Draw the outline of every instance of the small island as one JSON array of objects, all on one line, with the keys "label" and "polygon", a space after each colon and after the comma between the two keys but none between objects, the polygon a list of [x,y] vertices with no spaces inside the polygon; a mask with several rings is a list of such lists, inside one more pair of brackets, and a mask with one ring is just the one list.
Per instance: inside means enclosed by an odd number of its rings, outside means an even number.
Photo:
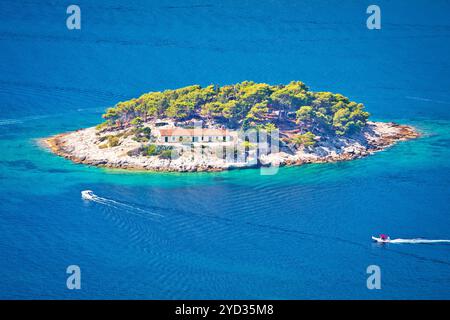
[{"label": "small island", "polygon": [[269,166],[300,165],[306,163],[331,162],[359,158],[384,149],[399,141],[416,138],[420,134],[412,127],[393,123],[371,122],[363,104],[351,101],[345,96],[328,92],[312,92],[302,81],[294,81],[286,85],[273,85],[245,81],[232,85],[203,87],[194,85],[174,90],[147,93],[137,98],[118,103],[103,114],[104,122],[94,127],[57,135],[43,140],[53,152],[78,163],[106,167],[139,170],[188,172],[195,171],[218,171],[230,169]]}]

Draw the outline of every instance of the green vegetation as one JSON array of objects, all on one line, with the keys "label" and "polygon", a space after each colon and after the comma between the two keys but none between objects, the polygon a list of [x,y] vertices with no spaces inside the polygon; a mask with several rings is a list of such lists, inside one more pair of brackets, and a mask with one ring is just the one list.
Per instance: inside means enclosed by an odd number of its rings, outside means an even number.
[{"label": "green vegetation", "polygon": [[119,145],[120,143],[120,139],[119,137],[110,135],[110,137],[109,135],[107,139],[108,141],[108,146],[110,147],[114,147]]},{"label": "green vegetation", "polygon": [[[151,132],[151,128],[147,127],[142,127],[139,123],[139,127],[134,128],[133,132],[131,133],[135,135],[132,139],[138,142],[147,142],[151,140],[152,138]],[[132,122],[136,119],[138,119],[139,118],[135,118]]]},{"label": "green vegetation", "polygon": [[125,138],[133,133],[130,131],[124,131],[119,133],[115,135],[104,135],[99,137],[98,140],[101,144],[101,142],[106,142],[101,145],[99,145],[99,148],[103,149],[109,147],[114,147],[120,145],[120,140],[121,138]]},{"label": "green vegetation", "polygon": [[275,124],[271,123],[266,123],[264,124],[258,124],[256,127],[256,129],[262,131],[267,131],[265,132],[270,133],[278,129]]},{"label": "green vegetation", "polygon": [[296,145],[297,146],[303,146],[305,147],[314,146],[316,142],[315,138],[317,137],[312,133],[310,132],[306,132],[305,134],[298,134],[291,138],[290,142]]},{"label": "green vegetation", "polygon": [[106,121],[104,122],[103,122],[99,124],[95,127],[97,131],[98,130],[99,131],[104,129],[108,126],[108,122]]},{"label": "green vegetation", "polygon": [[142,118],[138,116],[139,117],[136,117],[130,121],[130,124],[135,125],[133,126],[139,127],[141,126],[143,122]]},{"label": "green vegetation", "polygon": [[100,147],[98,148],[103,149],[109,147],[114,147],[119,145],[120,143],[120,139],[123,135],[123,133],[120,133],[116,135],[105,135],[98,138],[98,141],[101,142],[106,142],[98,146]]},{"label": "green vegetation", "polygon": [[255,144],[248,141],[243,141],[242,144],[243,148],[246,148],[244,149],[249,150],[255,148],[256,146]]},{"label": "green vegetation", "polygon": [[256,128],[272,130],[284,121],[295,121],[297,126],[301,128],[302,132],[323,133],[343,135],[357,132],[365,125],[370,113],[365,112],[362,104],[350,101],[346,96],[329,92],[313,92],[303,83],[299,81],[294,81],[286,85],[273,85],[246,81],[232,85],[219,86],[213,85],[205,87],[194,85],[174,90],[166,90],[162,92],[151,92],[125,102],[120,102],[114,107],[107,110],[103,117],[108,125],[117,125],[130,124],[138,127],[150,119],[169,117],[178,120],[186,120],[194,117],[201,118],[223,124],[229,128],[239,129]]},{"label": "green vegetation", "polygon": [[162,151],[159,155],[159,158],[164,159],[172,159],[172,150],[166,150]]},{"label": "green vegetation", "polygon": [[[171,159],[172,157],[172,153],[174,149],[172,146],[157,145],[153,144],[150,144],[139,148],[138,149],[129,151],[128,154],[130,156],[142,155],[147,156],[157,156],[162,159]],[[173,156],[175,157],[178,155],[174,153]]]},{"label": "green vegetation", "polygon": [[152,144],[145,147],[144,146],[142,151],[144,155],[151,156],[156,155],[158,154],[158,150],[156,145]]}]

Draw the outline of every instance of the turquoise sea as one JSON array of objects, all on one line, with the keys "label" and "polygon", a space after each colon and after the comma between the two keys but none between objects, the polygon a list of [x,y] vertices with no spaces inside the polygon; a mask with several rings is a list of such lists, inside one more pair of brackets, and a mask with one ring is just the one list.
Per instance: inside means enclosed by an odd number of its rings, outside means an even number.
[{"label": "turquoise sea", "polygon": [[[450,299],[450,244],[401,244],[375,245],[370,236],[386,233],[395,238],[450,239],[450,30],[449,1],[377,1],[382,13],[382,30],[367,30],[366,25],[368,1],[236,1],[184,0],[156,1],[80,0],[82,30],[66,29],[66,3],[59,1],[1,0],[0,9],[0,299],[92,299],[96,298],[191,299]],[[348,162],[281,168],[276,175],[263,176],[258,169],[213,173],[185,174],[137,173],[103,169],[74,164],[47,151],[38,144],[38,138],[98,124],[103,109],[143,93],[195,84],[229,84],[245,80],[277,84],[302,79],[312,90],[338,92],[365,104],[373,119],[415,125],[424,135],[418,140],[404,142],[376,155]],[[81,290],[66,289],[66,267],[77,264],[81,269]],[[368,265],[378,265],[381,270],[381,290],[368,290],[366,285]],[[90,189],[105,201],[87,203],[80,198],[80,191]]]}]

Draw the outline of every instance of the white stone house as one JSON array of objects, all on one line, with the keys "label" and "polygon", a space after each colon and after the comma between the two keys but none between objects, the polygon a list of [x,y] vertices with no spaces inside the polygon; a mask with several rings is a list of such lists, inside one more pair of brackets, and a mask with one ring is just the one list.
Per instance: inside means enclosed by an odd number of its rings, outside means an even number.
[{"label": "white stone house", "polygon": [[193,129],[175,128],[160,128],[159,131],[158,142],[163,143],[185,143],[189,142],[193,143],[197,142],[202,143],[208,143],[215,142],[215,143],[232,141],[232,137],[230,133],[226,130],[220,129],[198,128]]}]

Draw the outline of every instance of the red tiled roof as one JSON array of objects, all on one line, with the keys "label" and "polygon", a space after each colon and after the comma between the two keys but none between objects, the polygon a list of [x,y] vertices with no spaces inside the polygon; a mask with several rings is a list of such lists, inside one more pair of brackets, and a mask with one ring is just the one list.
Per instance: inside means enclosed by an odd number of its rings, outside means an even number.
[{"label": "red tiled roof", "polygon": [[163,136],[225,136],[229,135],[227,131],[228,130],[220,129],[201,129],[203,128],[191,129],[175,128],[171,128],[169,129],[159,129],[160,135]]}]

